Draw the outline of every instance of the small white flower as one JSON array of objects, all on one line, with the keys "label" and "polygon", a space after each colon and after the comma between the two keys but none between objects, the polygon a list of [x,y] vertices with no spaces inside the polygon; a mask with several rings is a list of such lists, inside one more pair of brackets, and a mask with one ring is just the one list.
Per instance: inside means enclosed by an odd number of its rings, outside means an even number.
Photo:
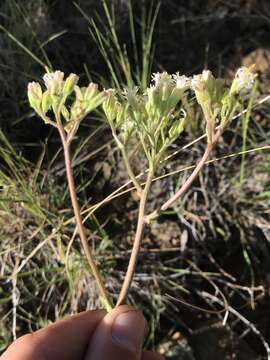
[{"label": "small white flower", "polygon": [[45,74],[43,78],[45,85],[48,90],[54,94],[59,95],[61,92],[63,87],[64,73],[60,71],[56,71],[54,72]]},{"label": "small white flower", "polygon": [[191,81],[191,86],[194,91],[203,91],[209,82],[213,77],[213,76],[210,70],[203,70],[202,74],[194,75]]},{"label": "small white flower", "polygon": [[99,93],[98,86],[96,83],[92,83],[92,81],[85,89],[84,96],[84,100],[88,101],[90,100]]},{"label": "small white flower", "polygon": [[28,84],[28,95],[33,96],[36,98],[41,100],[42,96],[42,90],[40,84],[36,82],[32,82]]},{"label": "small white flower", "polygon": [[104,89],[104,92],[108,97],[115,96],[116,92],[116,89],[110,88],[106,89]]},{"label": "small white flower", "polygon": [[253,73],[250,69],[251,68],[244,67],[240,67],[237,71],[235,75],[235,78],[232,85],[232,92],[238,93],[243,90],[250,90],[254,83],[254,79],[256,78],[256,74]]},{"label": "small white flower", "polygon": [[172,86],[174,83],[174,79],[173,81],[172,75],[171,75],[166,72],[158,73],[160,72],[152,74],[152,79],[154,83],[154,86],[160,88],[158,87],[163,87]]},{"label": "small white flower", "polygon": [[70,95],[73,92],[74,88],[77,84],[79,80],[79,77],[75,74],[71,73],[66,79],[64,84],[63,87],[63,94],[66,96]]},{"label": "small white flower", "polygon": [[163,73],[155,73],[152,75],[152,79],[154,83],[151,87],[155,93],[156,90],[159,97],[160,95],[160,100],[163,101],[167,101],[172,92],[175,87],[175,82],[172,76],[166,72],[161,72]]},{"label": "small white flower", "polygon": [[191,82],[191,86],[194,91],[198,90],[202,90],[204,85],[202,78],[202,74],[198,74],[200,75],[194,75],[192,78]]},{"label": "small white flower", "polygon": [[181,77],[178,73],[173,75],[173,78],[175,82],[175,85],[177,89],[181,89],[185,90],[189,88],[191,84],[191,79],[188,77],[184,75],[181,75]]}]

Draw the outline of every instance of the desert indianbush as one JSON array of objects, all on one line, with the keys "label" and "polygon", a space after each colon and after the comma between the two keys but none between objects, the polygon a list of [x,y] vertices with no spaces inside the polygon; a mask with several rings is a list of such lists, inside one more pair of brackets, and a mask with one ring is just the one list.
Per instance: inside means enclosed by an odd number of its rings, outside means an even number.
[{"label": "desert indianbush", "polygon": [[[65,79],[64,73],[60,71],[51,72],[44,75],[45,92],[39,83],[33,82],[28,85],[28,96],[30,105],[45,122],[50,124],[59,130],[64,150],[65,160],[70,193],[77,225],[85,252],[87,258],[99,288],[102,300],[108,310],[113,306],[88,245],[76,195],[70,158],[70,143],[74,138],[81,121],[92,111],[102,106],[104,117],[121,152],[130,178],[138,194],[139,202],[139,209],[136,233],[129,264],[117,303],[119,305],[125,303],[133,277],[143,235],[144,227],[173,205],[188,190],[206,162],[215,144],[232,120],[242,101],[242,94],[246,96],[247,92],[251,90],[256,77],[251,68],[241,67],[236,73],[231,85],[227,86],[223,79],[215,78],[210,70],[205,70],[200,74],[195,75],[191,78],[181,74],[156,73],[152,75],[151,85],[143,92],[139,87],[125,88],[121,93],[115,89],[106,89],[100,90],[97,84],[91,83],[86,87],[78,86],[79,78],[76,74],[71,74]],[[171,145],[183,132],[190,118],[190,107],[196,107],[196,102],[189,95],[193,93],[202,111],[207,142],[204,154],[190,175],[180,188],[161,206],[147,215],[147,200],[151,189],[152,181],[157,170],[165,161],[167,152]],[[145,158],[148,168],[145,184],[140,182],[133,169],[129,153],[138,153]]]}]

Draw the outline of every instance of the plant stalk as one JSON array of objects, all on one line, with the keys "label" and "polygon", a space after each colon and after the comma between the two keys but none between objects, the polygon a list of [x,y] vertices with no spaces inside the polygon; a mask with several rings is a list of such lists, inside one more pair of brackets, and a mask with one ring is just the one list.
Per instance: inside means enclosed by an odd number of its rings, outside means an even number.
[{"label": "plant stalk", "polygon": [[209,156],[212,150],[213,146],[212,144],[207,144],[207,146],[203,155],[188,179],[187,180],[176,193],[161,206],[160,210],[161,212],[165,211],[173,205],[190,187],[196,178],[203,167]]},{"label": "plant stalk", "polygon": [[146,220],[148,223],[153,220],[157,218],[159,214],[169,209],[190,187],[207,161],[212,150],[214,146],[222,134],[223,129],[220,129],[214,134],[212,142],[207,144],[205,151],[202,157],[187,180],[173,196],[169,199],[158,209],[152,212],[152,213],[148,215]]},{"label": "plant stalk", "polygon": [[122,287],[116,306],[119,306],[125,304],[135,271],[140,249],[142,239],[146,222],[145,219],[145,215],[146,205],[152,180],[154,175],[154,170],[151,168],[148,173],[148,174],[145,186],[142,191],[140,200],[137,227],[134,242],[127,270]]},{"label": "plant stalk", "polygon": [[66,141],[66,138],[63,127],[58,127],[64,151],[64,155],[66,171],[69,191],[71,200],[76,222],[77,227],[80,237],[84,252],[92,272],[97,284],[101,299],[105,307],[108,312],[112,310],[113,306],[106,289],[103,280],[92,255],[88,245],[87,238],[85,233],[85,229],[83,224],[80,211],[80,207],[78,201],[75,188],[74,176],[72,166],[70,154],[70,147],[69,142]]}]

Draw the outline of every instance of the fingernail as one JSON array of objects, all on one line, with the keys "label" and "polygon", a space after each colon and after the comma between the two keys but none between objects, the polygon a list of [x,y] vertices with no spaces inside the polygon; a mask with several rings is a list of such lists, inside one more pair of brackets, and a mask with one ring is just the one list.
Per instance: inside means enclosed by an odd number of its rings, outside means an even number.
[{"label": "fingernail", "polygon": [[137,311],[128,311],[117,316],[113,324],[112,329],[112,339],[115,344],[121,347],[125,348],[134,353],[140,351],[142,346],[145,333],[146,324],[142,314]]}]

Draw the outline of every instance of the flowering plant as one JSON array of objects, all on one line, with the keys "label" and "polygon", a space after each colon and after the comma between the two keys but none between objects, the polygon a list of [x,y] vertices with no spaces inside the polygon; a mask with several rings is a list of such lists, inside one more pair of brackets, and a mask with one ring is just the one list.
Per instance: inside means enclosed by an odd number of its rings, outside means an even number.
[{"label": "flowering plant", "polygon": [[[77,227],[87,259],[97,283],[103,303],[108,311],[112,309],[113,305],[88,244],[75,189],[73,173],[70,156],[70,143],[74,138],[81,122],[92,111],[101,106],[106,120],[118,147],[122,154],[128,174],[138,194],[139,200],[139,208],[136,233],[128,267],[120,294],[116,305],[124,304],[127,299],[128,292],[132,282],[145,226],[156,219],[161,213],[171,207],[189,188],[205,164],[214,146],[230,123],[241,104],[242,96],[250,90],[256,77],[251,68],[241,67],[236,73],[231,85],[227,87],[224,80],[215,78],[210,70],[205,70],[200,74],[189,78],[183,75],[175,74],[171,75],[166,72],[153,74],[151,85],[142,93],[139,88],[126,88],[121,94],[115,89],[108,89],[100,90],[97,84],[91,83],[86,87],[80,87],[78,83],[79,79],[77,75],[71,73],[65,80],[63,71],[56,71],[44,75],[45,91],[38,82],[33,82],[28,85],[28,96],[30,105],[45,122],[57,128],[63,145],[68,185]],[[161,206],[151,213],[147,213],[147,202],[154,176],[158,168],[164,161],[166,153],[170,146],[183,132],[186,125],[190,120],[185,107],[188,102],[192,107],[195,103],[190,101],[192,92],[202,110],[207,138],[207,142],[204,154],[188,178],[176,193]],[[134,151],[144,156],[148,164],[146,179],[144,184],[140,182],[133,169],[128,151],[129,147],[134,147]]]}]

